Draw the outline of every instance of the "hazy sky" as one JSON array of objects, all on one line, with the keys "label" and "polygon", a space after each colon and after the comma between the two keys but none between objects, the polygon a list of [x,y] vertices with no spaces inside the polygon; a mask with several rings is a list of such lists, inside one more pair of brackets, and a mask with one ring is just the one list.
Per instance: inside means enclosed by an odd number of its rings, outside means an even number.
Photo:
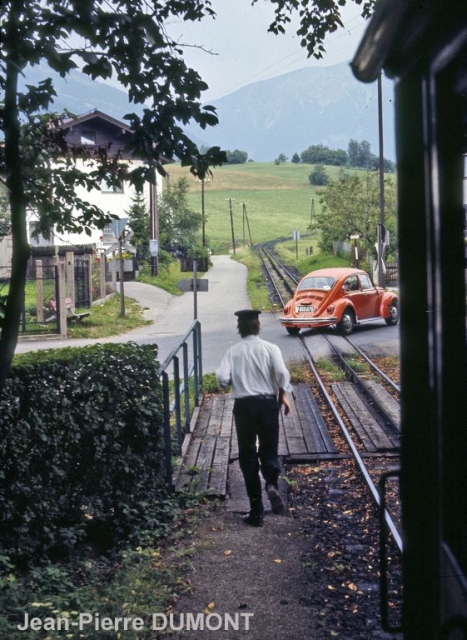
[{"label": "hazy sky", "polygon": [[322,61],[307,57],[306,52],[301,46],[292,24],[284,35],[275,35],[266,31],[274,16],[272,4],[266,0],[259,0],[253,7],[250,0],[213,0],[212,5],[218,16],[214,19],[209,18],[197,23],[174,21],[168,25],[169,34],[183,44],[188,43],[202,46],[213,55],[191,47],[186,50],[185,59],[209,85],[209,90],[203,94],[203,100],[219,98],[248,84],[280,75],[308,66],[327,66],[351,60],[365,29],[365,22],[360,15],[360,8],[352,3],[344,8],[343,15],[345,28],[328,36],[325,43],[326,53]]}]

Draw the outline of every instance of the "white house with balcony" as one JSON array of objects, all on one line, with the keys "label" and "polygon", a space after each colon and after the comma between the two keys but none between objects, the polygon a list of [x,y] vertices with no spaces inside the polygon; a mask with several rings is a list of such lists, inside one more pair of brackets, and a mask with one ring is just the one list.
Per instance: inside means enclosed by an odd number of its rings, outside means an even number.
[{"label": "white house with balcony", "polygon": [[[142,165],[143,161],[130,155],[126,149],[128,141],[133,132],[128,125],[99,111],[95,110],[63,123],[63,128],[66,132],[66,139],[70,147],[86,145],[93,147],[108,147],[110,155],[119,153],[123,162],[130,164],[130,168],[136,168]],[[128,213],[132,205],[135,194],[135,188],[128,182],[123,182],[118,186],[111,186],[104,183],[99,188],[89,192],[84,186],[76,185],[76,195],[82,199],[121,219],[128,218]],[[37,218],[32,211],[29,220],[29,241],[32,247],[51,245],[59,246],[68,245],[94,245],[96,249],[109,249],[116,241],[116,224],[109,225],[103,230],[95,228],[91,230],[91,235],[84,233],[63,233],[53,232],[48,240],[40,235],[36,238],[33,234],[36,224]],[[146,183],[143,194],[149,212],[151,206],[150,185]],[[79,159],[76,166],[81,170],[87,172],[89,165],[89,160],[84,161]],[[162,194],[162,177],[157,173],[158,184],[154,192]]]}]

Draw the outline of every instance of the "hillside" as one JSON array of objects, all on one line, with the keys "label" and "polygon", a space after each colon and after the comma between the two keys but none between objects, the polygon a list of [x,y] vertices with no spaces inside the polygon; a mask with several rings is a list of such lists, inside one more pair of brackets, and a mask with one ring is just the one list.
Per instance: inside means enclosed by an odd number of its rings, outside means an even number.
[{"label": "hillside", "polygon": [[[257,161],[272,161],[282,153],[291,158],[294,153],[300,153],[313,144],[321,144],[334,148],[347,149],[349,139],[368,140],[374,154],[378,152],[377,86],[360,84],[355,80],[347,63],[328,67],[312,67],[293,72],[265,81],[254,83],[212,103],[217,107],[220,125],[205,131],[195,126],[186,126],[186,131],[200,145],[218,145],[226,149],[247,151],[250,159]],[[97,108],[119,120],[130,111],[142,112],[142,107],[130,104],[125,92],[99,81],[93,81],[75,70],[65,79],[51,73],[45,65],[38,65],[28,70],[24,82],[37,82],[49,76],[53,78],[57,93],[53,108],[58,111],[66,108],[79,115]],[[384,153],[387,158],[394,159],[392,84],[386,80],[383,84]]]},{"label": "hillside", "polygon": [[[232,236],[230,214],[230,203],[232,207],[232,217],[236,244],[241,246],[244,241],[249,244],[248,221],[253,244],[281,237],[291,239],[295,230],[300,231],[304,244],[313,243],[305,238],[311,218],[312,210],[316,213],[321,210],[320,199],[323,187],[311,187],[308,177],[313,165],[294,164],[290,163],[277,165],[273,162],[265,163],[250,162],[242,165],[227,165],[214,169],[212,179],[205,183],[206,234],[211,248],[214,252],[225,252],[232,245]],[[189,185],[188,203],[196,211],[201,212],[201,187],[198,181],[194,179],[187,168],[182,168],[178,163],[166,166],[172,184],[181,177],[186,177]],[[338,167],[326,167],[330,179],[336,177],[339,171]]]}]

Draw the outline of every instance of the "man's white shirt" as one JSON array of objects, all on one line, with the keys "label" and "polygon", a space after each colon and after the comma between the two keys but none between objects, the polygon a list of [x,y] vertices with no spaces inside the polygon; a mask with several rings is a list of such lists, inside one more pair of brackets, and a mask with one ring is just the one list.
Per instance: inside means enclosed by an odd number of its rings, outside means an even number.
[{"label": "man's white shirt", "polygon": [[245,337],[227,350],[216,373],[220,387],[225,388],[231,384],[234,398],[263,395],[277,395],[281,387],[286,391],[291,391],[290,376],[283,359],[281,351],[277,345],[263,340],[257,336],[251,335]]}]

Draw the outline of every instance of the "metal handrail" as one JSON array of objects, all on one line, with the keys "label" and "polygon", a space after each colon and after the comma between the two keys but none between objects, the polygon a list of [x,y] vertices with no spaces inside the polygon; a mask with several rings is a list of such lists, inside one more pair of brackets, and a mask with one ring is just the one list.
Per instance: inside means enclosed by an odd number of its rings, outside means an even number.
[{"label": "metal handrail", "polygon": [[[178,344],[172,351],[158,370],[158,374],[162,381],[163,401],[163,422],[165,446],[165,461],[166,483],[170,490],[173,490],[172,480],[173,474],[172,458],[174,451],[174,435],[176,438],[176,452],[181,454],[184,437],[190,432],[190,426],[192,411],[190,404],[190,383],[192,379],[194,404],[193,409],[199,405],[202,385],[202,360],[201,337],[201,323],[196,319]],[[189,354],[189,342],[192,342],[192,358],[190,362]],[[172,398],[170,388],[169,379],[172,379]],[[175,422],[173,433],[171,424],[174,418]],[[180,357],[182,362],[180,367]]]}]

